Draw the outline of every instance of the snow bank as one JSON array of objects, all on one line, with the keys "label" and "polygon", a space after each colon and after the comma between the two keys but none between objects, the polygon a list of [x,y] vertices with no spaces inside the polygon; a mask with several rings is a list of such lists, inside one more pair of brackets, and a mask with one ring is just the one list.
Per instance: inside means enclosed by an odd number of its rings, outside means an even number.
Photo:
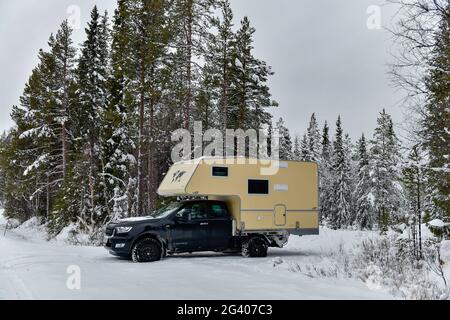
[{"label": "snow bank", "polygon": [[429,225],[436,228],[443,228],[449,225],[445,223],[441,220],[439,219],[435,219],[433,220],[429,222],[428,221],[428,225]]},{"label": "snow bank", "polygon": [[32,218],[26,221],[13,230],[14,232],[24,238],[34,241],[48,241],[48,236],[46,226],[42,224],[42,220],[36,217],[32,217]]},{"label": "snow bank", "polygon": [[94,246],[101,246],[103,238],[104,230],[101,228],[88,231],[83,231],[78,223],[72,223],[66,227],[55,237],[50,241],[69,245]]},{"label": "snow bank", "polygon": [[4,209],[0,209],[0,226],[4,228],[7,224],[9,229],[14,228],[16,228],[21,224],[19,220],[15,219],[8,219],[3,215],[4,211]]},{"label": "snow bank", "polygon": [[[449,269],[448,271],[450,272],[450,240],[443,240],[441,244],[441,257],[445,264],[446,264],[446,268]],[[448,275],[449,277],[450,275],[450,274]]]},{"label": "snow bank", "polygon": [[0,225],[6,225],[6,219],[3,215],[4,211],[3,209],[0,209]]}]

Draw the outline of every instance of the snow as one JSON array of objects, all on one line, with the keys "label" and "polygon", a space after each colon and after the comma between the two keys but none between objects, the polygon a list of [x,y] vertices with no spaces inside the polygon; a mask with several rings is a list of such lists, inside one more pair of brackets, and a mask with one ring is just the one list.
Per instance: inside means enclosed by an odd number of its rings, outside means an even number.
[{"label": "snow", "polygon": [[438,219],[435,219],[427,223],[431,226],[437,228],[443,228],[449,224],[444,223],[442,220]]},{"label": "snow", "polygon": [[[211,253],[188,254],[171,257],[159,262],[148,264],[137,264],[111,256],[104,248],[75,246],[69,246],[56,242],[46,242],[40,237],[33,236],[28,230],[35,230],[28,223],[28,227],[21,226],[18,230],[8,230],[6,237],[0,238],[0,299],[356,299],[388,299],[393,297],[382,291],[372,291],[362,282],[354,279],[336,278],[312,278],[301,273],[289,271],[287,266],[294,261],[309,264],[321,263],[323,257],[338,243],[345,238],[359,238],[360,232],[325,232],[322,237],[313,236],[301,238],[293,237],[291,243],[287,248],[270,250],[269,257],[260,259],[247,259],[240,256]],[[79,266],[81,273],[81,290],[71,290],[67,288],[66,283],[69,276],[67,272],[68,266]],[[4,219],[0,228],[4,229]],[[275,265],[274,260],[281,262]]]},{"label": "snow", "polygon": [[[45,241],[45,233],[35,218],[13,230],[8,230],[4,238],[3,233],[6,222],[0,212],[0,299],[170,299],[182,300],[187,299],[371,299],[391,299],[396,298],[380,284],[381,270],[375,266],[370,266],[366,271],[368,278],[362,281],[356,277],[347,276],[345,259],[357,251],[355,245],[366,239],[376,239],[380,235],[367,231],[338,231],[322,228],[320,236],[291,237],[288,246],[283,249],[270,248],[268,258],[250,259],[235,255],[206,252],[202,253],[176,255],[155,263],[145,264],[137,264],[111,256],[103,247],[70,246],[61,241],[71,232],[68,228],[59,238],[50,242]],[[77,290],[68,289],[67,282],[74,265],[81,273],[81,288]],[[450,243],[443,244],[443,259],[450,259]]]}]

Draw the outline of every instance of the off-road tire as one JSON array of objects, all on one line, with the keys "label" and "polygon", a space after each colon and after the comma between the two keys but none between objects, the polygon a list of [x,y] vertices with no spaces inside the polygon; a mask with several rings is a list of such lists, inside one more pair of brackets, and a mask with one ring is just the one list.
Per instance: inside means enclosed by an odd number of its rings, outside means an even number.
[{"label": "off-road tire", "polygon": [[258,237],[252,237],[244,242],[242,245],[242,255],[245,257],[257,258],[266,257],[267,255],[268,247],[266,243],[262,238]]},{"label": "off-road tire", "polygon": [[161,260],[162,256],[162,249],[160,244],[157,240],[150,238],[145,238],[136,242],[133,247],[131,257],[133,262],[138,263],[153,262]]}]

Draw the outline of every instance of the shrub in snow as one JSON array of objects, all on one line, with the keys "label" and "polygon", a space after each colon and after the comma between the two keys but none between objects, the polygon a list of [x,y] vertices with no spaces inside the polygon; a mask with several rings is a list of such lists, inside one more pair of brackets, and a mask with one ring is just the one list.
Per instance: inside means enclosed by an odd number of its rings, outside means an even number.
[{"label": "shrub in snow", "polygon": [[21,224],[19,220],[17,219],[9,219],[8,221],[7,219],[7,224],[8,228],[13,229],[19,227]]},{"label": "shrub in snow", "polygon": [[56,241],[61,242],[72,245],[93,245],[98,246],[102,245],[104,230],[103,228],[93,229],[87,231],[82,228],[79,223],[72,223],[63,229],[54,239]]},{"label": "shrub in snow", "polygon": [[[376,239],[369,239],[362,241],[360,253],[355,257],[354,264],[354,268],[359,271],[359,277],[370,287],[383,287],[388,288],[391,293],[406,299],[448,299],[448,290],[446,284],[442,287],[432,276],[431,271],[435,271],[429,260],[417,260],[414,251],[412,241],[402,238],[391,237],[393,236]],[[424,245],[425,250],[433,251],[429,242]]]},{"label": "shrub in snow", "polygon": [[[378,236],[371,238],[365,238],[359,243],[355,244],[353,248],[345,249],[343,245],[339,245],[337,249],[323,254],[317,263],[303,264],[285,259],[277,258],[272,260],[273,268],[284,268],[291,272],[302,274],[311,278],[319,278],[323,277],[334,278],[352,278],[361,280],[372,290],[386,290],[395,296],[406,299],[445,299],[449,298],[447,286],[443,278],[443,259],[438,257],[440,251],[436,251],[439,241],[427,240],[424,244],[424,259],[417,259],[416,250],[411,240],[405,237],[392,234],[388,236]],[[447,248],[450,252],[450,243]]]}]

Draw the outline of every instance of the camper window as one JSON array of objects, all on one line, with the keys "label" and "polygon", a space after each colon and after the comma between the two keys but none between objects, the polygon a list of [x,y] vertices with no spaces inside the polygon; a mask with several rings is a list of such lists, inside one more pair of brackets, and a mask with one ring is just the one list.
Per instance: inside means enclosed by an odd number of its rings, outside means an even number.
[{"label": "camper window", "polygon": [[269,181],[267,180],[248,180],[248,193],[251,194],[260,194],[264,195],[269,194]]},{"label": "camper window", "polygon": [[228,177],[228,167],[213,167],[212,170],[212,175],[216,177]]}]

